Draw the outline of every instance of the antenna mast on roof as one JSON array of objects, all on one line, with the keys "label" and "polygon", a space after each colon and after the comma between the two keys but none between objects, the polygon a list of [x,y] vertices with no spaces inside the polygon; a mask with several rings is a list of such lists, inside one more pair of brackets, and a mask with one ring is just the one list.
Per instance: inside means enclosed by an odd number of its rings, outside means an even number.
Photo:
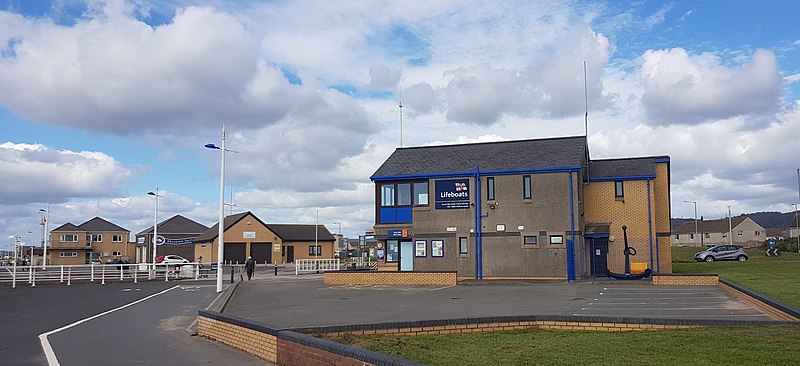
[{"label": "antenna mast on roof", "polygon": [[400,121],[400,147],[403,147],[403,115],[402,94],[402,87],[400,83],[399,98],[400,96],[399,101]]},{"label": "antenna mast on roof", "polygon": [[583,63],[584,73],[584,81],[585,103],[585,135],[588,139],[588,97],[587,78],[586,63],[585,59]]}]

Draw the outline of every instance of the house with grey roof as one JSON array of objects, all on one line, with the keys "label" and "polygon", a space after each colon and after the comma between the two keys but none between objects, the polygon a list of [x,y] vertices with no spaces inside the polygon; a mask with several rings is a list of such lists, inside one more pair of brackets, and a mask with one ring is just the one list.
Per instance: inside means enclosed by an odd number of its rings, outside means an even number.
[{"label": "house with grey roof", "polygon": [[757,223],[748,216],[743,214],[735,217],[710,220],[687,221],[682,224],[673,231],[671,238],[672,245],[679,246],[710,246],[722,244],[729,244],[740,245],[748,247],[762,245],[768,238],[768,234],[766,229]]},{"label": "house with grey roof", "polygon": [[[298,259],[330,259],[334,258],[336,238],[323,225],[301,224],[267,224],[250,211],[226,216],[223,221],[223,233],[224,237],[223,254],[223,261],[227,263],[244,263],[247,257],[252,257],[258,264],[273,263],[290,263]],[[217,262],[219,228],[218,224],[214,224],[194,240],[195,259],[202,256],[204,262]]]},{"label": "house with grey roof", "polygon": [[138,258],[135,245],[130,242],[130,231],[99,217],[95,217],[79,225],[75,225],[68,222],[50,231],[51,241],[48,263],[57,264],[89,264],[95,262],[107,263],[115,259],[131,262],[138,262],[140,258]]},{"label": "house with grey roof", "polygon": [[[193,220],[187,218],[181,215],[175,215],[159,223],[157,229],[157,239],[158,246],[156,252],[157,256],[166,255],[179,255],[191,261],[195,261],[194,254],[194,240],[203,233],[208,230],[208,227]],[[150,227],[136,234],[136,239],[137,247],[145,254],[148,261],[152,261],[153,241],[153,226]]]},{"label": "house with grey roof", "polygon": [[384,268],[402,271],[456,271],[460,278],[490,279],[515,278],[571,279],[625,272],[624,235],[639,254],[633,260],[654,272],[671,273],[669,190],[669,156],[591,160],[585,136],[483,143],[397,148],[370,178],[375,184],[375,237],[379,241],[378,258]]}]

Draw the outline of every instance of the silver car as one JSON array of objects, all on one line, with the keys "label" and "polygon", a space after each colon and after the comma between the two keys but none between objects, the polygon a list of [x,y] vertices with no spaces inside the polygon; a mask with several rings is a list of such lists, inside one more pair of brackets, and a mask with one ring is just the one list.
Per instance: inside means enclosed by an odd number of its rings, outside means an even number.
[{"label": "silver car", "polygon": [[694,260],[700,262],[700,261],[711,262],[718,260],[733,260],[744,261],[748,260],[748,255],[746,250],[744,247],[737,245],[717,245],[697,253],[694,256]]}]

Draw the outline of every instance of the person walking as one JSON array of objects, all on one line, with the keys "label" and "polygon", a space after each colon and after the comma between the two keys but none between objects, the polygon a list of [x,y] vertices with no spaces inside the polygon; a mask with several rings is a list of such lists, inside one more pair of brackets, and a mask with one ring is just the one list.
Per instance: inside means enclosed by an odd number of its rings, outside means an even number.
[{"label": "person walking", "polygon": [[251,280],[254,272],[255,266],[255,262],[252,257],[248,257],[248,258],[245,264],[245,269],[247,274],[248,280],[249,281]]}]

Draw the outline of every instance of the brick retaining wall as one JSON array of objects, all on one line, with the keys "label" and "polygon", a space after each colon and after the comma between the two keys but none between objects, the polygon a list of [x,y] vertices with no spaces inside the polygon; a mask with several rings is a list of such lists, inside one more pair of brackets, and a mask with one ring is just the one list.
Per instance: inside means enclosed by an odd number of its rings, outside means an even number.
[{"label": "brick retaining wall", "polygon": [[457,272],[453,271],[411,272],[366,271],[332,271],[324,273],[324,283],[330,285],[426,285],[455,286],[457,283]]},{"label": "brick retaining wall", "polygon": [[652,275],[652,283],[655,285],[682,285],[705,286],[715,286],[719,284],[719,276],[714,274],[704,275],[700,274],[694,275],[676,275]]}]

